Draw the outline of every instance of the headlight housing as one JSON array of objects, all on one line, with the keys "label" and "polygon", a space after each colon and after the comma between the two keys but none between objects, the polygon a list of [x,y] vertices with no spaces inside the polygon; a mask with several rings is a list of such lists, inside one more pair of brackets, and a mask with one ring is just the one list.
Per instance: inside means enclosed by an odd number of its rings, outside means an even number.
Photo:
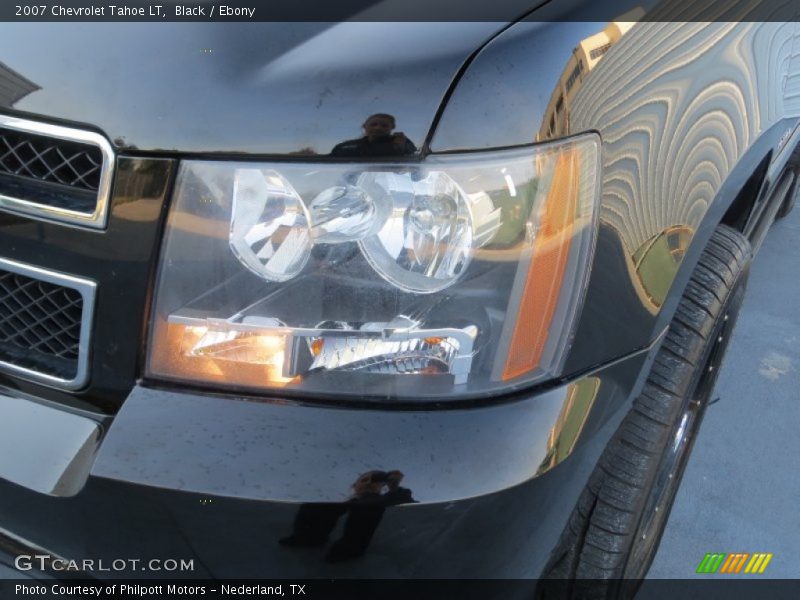
[{"label": "headlight housing", "polygon": [[569,347],[588,276],[594,242],[599,175],[599,137],[587,134],[558,142],[504,151],[429,156],[421,163],[273,163],[189,161],[182,164],[168,220],[157,283],[147,363],[148,377],[262,392],[275,389],[309,395],[412,400],[485,396],[559,374]]}]

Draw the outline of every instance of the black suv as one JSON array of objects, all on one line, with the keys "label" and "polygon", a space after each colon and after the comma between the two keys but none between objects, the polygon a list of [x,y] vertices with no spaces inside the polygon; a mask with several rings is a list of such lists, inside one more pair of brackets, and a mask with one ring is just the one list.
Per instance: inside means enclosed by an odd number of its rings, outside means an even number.
[{"label": "black suv", "polygon": [[670,23],[633,3],[602,21],[583,19],[581,2],[549,2],[515,23],[90,23],[24,23],[4,26],[0,44],[0,545],[5,563],[27,573],[74,568],[91,577],[294,578],[642,578],[650,565],[742,301],[750,262],[773,220],[792,209],[800,144],[800,26],[792,20],[751,22],[740,12]]}]

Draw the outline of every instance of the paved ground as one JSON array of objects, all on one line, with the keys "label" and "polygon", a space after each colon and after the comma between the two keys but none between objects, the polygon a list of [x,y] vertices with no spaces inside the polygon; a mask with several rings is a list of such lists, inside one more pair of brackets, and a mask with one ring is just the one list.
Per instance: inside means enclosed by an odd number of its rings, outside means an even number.
[{"label": "paved ground", "polygon": [[787,578],[800,576],[800,467],[800,210],[799,206],[790,216],[774,225],[753,264],[746,299],[715,392],[720,399],[709,407],[668,523],[659,551],[649,574],[650,578],[682,578],[695,576],[695,569],[707,552],[773,552],[774,556],[763,576]]}]

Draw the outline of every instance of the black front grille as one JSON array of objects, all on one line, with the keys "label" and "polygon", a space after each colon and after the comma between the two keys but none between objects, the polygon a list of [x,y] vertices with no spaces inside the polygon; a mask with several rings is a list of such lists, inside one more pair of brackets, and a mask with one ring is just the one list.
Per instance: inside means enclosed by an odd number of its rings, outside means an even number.
[{"label": "black front grille", "polygon": [[81,190],[95,191],[99,189],[103,157],[101,151],[97,146],[70,141],[4,128],[0,128],[0,174],[12,175],[42,182],[62,185]]},{"label": "black front grille", "polygon": [[77,374],[83,305],[83,297],[77,290],[0,269],[0,360],[16,366],[65,379],[72,379]]}]

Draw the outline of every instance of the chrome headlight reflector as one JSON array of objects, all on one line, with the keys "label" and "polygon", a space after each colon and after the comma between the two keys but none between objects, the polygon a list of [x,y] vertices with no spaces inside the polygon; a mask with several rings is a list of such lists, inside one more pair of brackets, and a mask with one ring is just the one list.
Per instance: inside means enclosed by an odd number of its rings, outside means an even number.
[{"label": "chrome headlight reflector", "polygon": [[277,171],[243,168],[235,170],[230,227],[230,248],[243,265],[252,272],[268,281],[285,281],[298,275],[309,259],[312,245],[310,224],[311,220],[305,204],[289,183]]},{"label": "chrome headlight reflector", "polygon": [[559,374],[568,349],[587,280],[594,240],[598,183],[599,137],[589,134],[558,142],[505,151],[430,156],[421,163],[270,163],[189,161],[182,164],[169,217],[157,286],[147,366],[151,377],[259,391],[278,388],[312,394],[416,399],[482,395]]}]

